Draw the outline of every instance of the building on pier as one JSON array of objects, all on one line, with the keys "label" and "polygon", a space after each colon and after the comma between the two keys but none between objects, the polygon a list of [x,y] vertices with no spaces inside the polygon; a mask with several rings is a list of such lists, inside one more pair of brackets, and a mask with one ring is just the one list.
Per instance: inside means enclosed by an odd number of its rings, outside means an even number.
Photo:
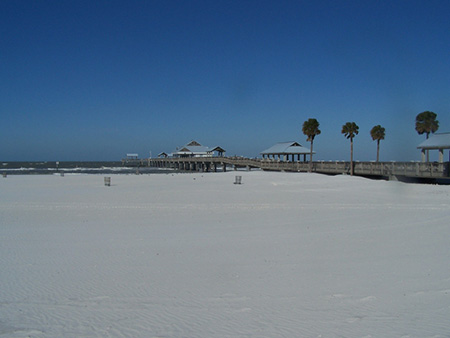
[{"label": "building on pier", "polygon": [[172,153],[172,157],[180,158],[191,157],[222,157],[226,151],[221,147],[217,146],[212,148],[202,145],[196,141],[193,140],[184,146],[181,147]]},{"label": "building on pier", "polygon": [[157,157],[160,158],[165,158],[172,157],[172,155],[165,152],[162,152],[158,154]]},{"label": "building on pier", "polygon": [[[436,133],[431,135],[428,139],[421,143],[417,148],[421,149],[422,155],[422,162],[426,162],[426,150],[439,150],[439,164],[444,162],[444,149],[450,149],[450,133]],[[449,163],[450,161],[450,152],[449,154]]]},{"label": "building on pier", "polygon": [[306,156],[310,156],[310,149],[303,146],[297,142],[292,141],[290,142],[280,142],[265,150],[260,153],[264,159],[269,159],[287,162],[301,161],[301,156],[303,157],[303,161],[306,162]]},{"label": "building on pier", "polygon": [[137,153],[127,153],[126,155],[126,159],[129,160],[137,160],[139,156]]}]

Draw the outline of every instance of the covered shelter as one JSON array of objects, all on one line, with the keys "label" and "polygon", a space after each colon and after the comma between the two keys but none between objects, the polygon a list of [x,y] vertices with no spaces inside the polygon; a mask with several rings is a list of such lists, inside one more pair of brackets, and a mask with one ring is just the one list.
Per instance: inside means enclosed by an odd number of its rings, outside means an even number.
[{"label": "covered shelter", "polygon": [[[426,150],[439,150],[439,164],[444,162],[444,149],[450,149],[450,132],[445,133],[436,133],[431,135],[430,137],[420,144],[417,148],[421,149],[422,155],[422,162],[426,162]],[[449,162],[450,160],[450,152],[449,154]]]},{"label": "covered shelter", "polygon": [[288,142],[281,142],[276,144],[260,153],[264,159],[269,159],[283,161],[290,161],[294,162],[296,156],[298,161],[300,161],[300,156],[303,156],[303,161],[307,162],[306,161],[306,156],[310,154],[310,149],[303,146],[297,142],[293,141]]},{"label": "covered shelter", "polygon": [[217,155],[215,156],[219,157],[223,157],[225,152],[226,152],[222,147],[218,146],[217,146],[212,149],[211,150],[212,155],[213,153],[213,157],[216,153]]},{"label": "covered shelter", "polygon": [[173,153],[173,157],[213,157],[215,152],[221,157],[222,157],[225,151],[224,149],[218,146],[211,148],[202,145],[196,141],[193,140],[184,146],[181,147],[174,152]]},{"label": "covered shelter", "polygon": [[137,160],[138,158],[138,154],[136,153],[127,153],[126,155],[126,159],[129,160]]}]

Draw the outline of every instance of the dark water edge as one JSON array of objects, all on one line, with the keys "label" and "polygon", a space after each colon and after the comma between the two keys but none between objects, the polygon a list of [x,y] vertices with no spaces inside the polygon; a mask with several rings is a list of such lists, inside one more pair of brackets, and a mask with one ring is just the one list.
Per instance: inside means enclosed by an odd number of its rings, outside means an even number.
[{"label": "dark water edge", "polygon": [[82,161],[40,162],[23,162],[0,162],[0,173],[4,175],[25,175],[36,174],[40,175],[53,174],[72,174],[76,173],[83,174],[147,174],[170,173],[176,172],[171,169],[165,169],[146,167],[130,167],[122,166],[122,161]]}]

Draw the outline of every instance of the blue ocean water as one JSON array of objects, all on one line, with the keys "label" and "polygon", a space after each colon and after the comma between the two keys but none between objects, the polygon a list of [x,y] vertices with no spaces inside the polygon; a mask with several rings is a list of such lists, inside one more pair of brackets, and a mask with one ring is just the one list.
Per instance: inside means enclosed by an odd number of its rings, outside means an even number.
[{"label": "blue ocean water", "polygon": [[0,173],[10,175],[46,174],[68,174],[72,173],[89,174],[138,174],[161,173],[174,172],[173,170],[156,168],[141,166],[124,166],[121,161],[65,161],[57,162],[53,161],[31,162],[6,162],[0,162]]}]

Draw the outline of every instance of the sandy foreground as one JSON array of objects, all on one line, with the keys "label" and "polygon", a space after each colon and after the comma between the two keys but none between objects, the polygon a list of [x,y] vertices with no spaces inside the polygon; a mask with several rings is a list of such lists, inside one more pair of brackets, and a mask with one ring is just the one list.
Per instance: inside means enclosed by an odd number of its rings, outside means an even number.
[{"label": "sandy foreground", "polygon": [[[110,188],[103,185],[103,175],[10,176],[0,179],[0,337],[450,337],[450,186],[422,185],[370,180],[357,177],[293,173],[229,172],[195,174],[112,175]],[[236,175],[242,175],[242,185],[233,184]]]}]

